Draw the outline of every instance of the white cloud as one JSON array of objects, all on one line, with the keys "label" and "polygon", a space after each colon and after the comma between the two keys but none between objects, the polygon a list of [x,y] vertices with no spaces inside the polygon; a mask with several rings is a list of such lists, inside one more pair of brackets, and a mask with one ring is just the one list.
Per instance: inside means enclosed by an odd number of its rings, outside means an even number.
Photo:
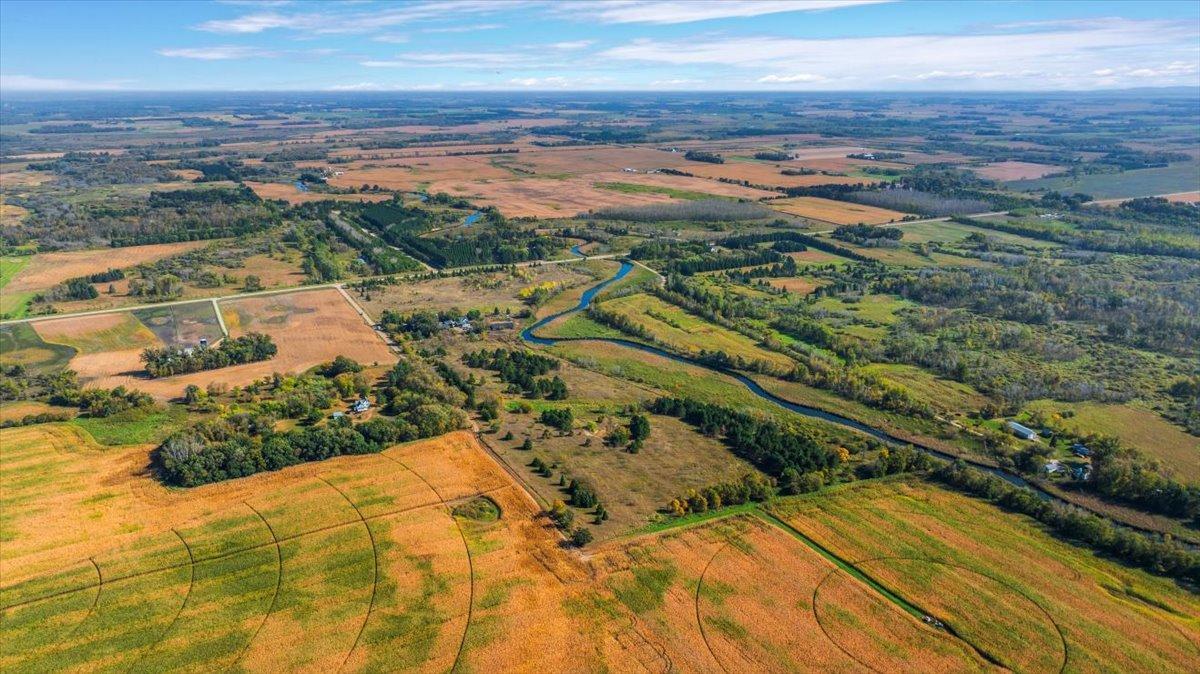
[{"label": "white cloud", "polygon": [[537,77],[515,78],[508,80],[507,84],[525,88],[550,89],[581,88],[592,88],[612,82],[610,77],[596,77],[574,78],[559,76],[548,76],[546,77]]},{"label": "white cloud", "polygon": [[511,52],[406,52],[388,60],[366,60],[359,63],[364,66],[380,68],[399,67],[479,68],[490,68],[524,66],[537,64],[536,55]]},{"label": "white cloud", "polygon": [[253,34],[271,30],[283,29],[311,35],[369,33],[409,23],[464,16],[488,14],[530,3],[519,0],[504,2],[494,2],[486,0],[443,0],[439,2],[421,2],[398,6],[393,5],[367,11],[342,11],[340,7],[333,11],[284,13],[280,12],[259,12],[228,19],[209,20],[197,25],[196,29],[209,32],[239,34]]},{"label": "white cloud", "polygon": [[107,91],[127,89],[133,80],[84,80],[61,78],[48,78],[16,74],[0,74],[0,90],[55,91]]},{"label": "white cloud", "polygon": [[421,29],[423,33],[464,33],[498,29],[504,26],[500,24],[477,24],[473,25],[444,27],[428,28]]},{"label": "white cloud", "polygon": [[790,75],[777,75],[773,74],[758,78],[755,82],[762,83],[808,83],[828,81],[828,78],[820,75],[808,73],[799,73]]},{"label": "white cloud", "polygon": [[592,40],[579,40],[575,41],[567,41],[554,43],[549,46],[555,49],[562,50],[574,50],[585,49],[596,42]]},{"label": "white cloud", "polygon": [[220,46],[189,48],[165,48],[157,50],[158,55],[170,57],[204,60],[226,60],[256,58],[272,58],[280,56],[280,52],[271,51],[253,47],[224,45]]},{"label": "white cloud", "polygon": [[392,44],[400,44],[407,43],[409,40],[408,36],[399,34],[383,34],[371,38],[373,41]]},{"label": "white cloud", "polygon": [[751,17],[769,14],[788,12],[829,10],[860,5],[883,3],[891,0],[726,0],[714,1],[678,0],[609,0],[602,2],[593,2],[586,6],[571,3],[559,10],[564,13],[576,14],[582,12],[585,16],[607,23],[631,23],[676,24],[727,18]]},{"label": "white cloud", "polygon": [[[700,36],[668,41],[640,39],[600,52],[601,59],[711,68],[770,69],[753,81],[763,85],[794,83],[787,74],[770,74],[783,68],[813,78],[853,82],[857,89],[888,83],[953,81],[957,87],[980,81],[992,88],[999,86],[1044,89],[1095,86],[1095,77],[1110,69],[1159,86],[1195,84],[1198,27],[1184,22],[1145,20],[1103,20],[1078,23],[1035,32],[912,35],[818,39],[761,36],[755,37]],[[1114,67],[1114,63],[1139,63],[1140,74]]]},{"label": "white cloud", "polygon": [[699,84],[703,83],[704,80],[684,78],[679,78],[675,79],[655,80],[649,84],[653,87],[668,87],[688,85]]}]

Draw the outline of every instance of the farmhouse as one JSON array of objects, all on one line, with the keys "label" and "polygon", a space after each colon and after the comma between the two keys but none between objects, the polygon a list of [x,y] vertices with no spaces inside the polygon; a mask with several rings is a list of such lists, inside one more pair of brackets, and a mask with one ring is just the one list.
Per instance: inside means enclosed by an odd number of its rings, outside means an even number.
[{"label": "farmhouse", "polygon": [[1037,432],[1025,426],[1014,421],[1008,421],[1006,425],[1013,433],[1015,435],[1025,440],[1035,441],[1039,438]]},{"label": "farmhouse", "polygon": [[370,407],[370,401],[364,398],[360,398],[351,404],[351,411],[356,414],[366,412]]}]

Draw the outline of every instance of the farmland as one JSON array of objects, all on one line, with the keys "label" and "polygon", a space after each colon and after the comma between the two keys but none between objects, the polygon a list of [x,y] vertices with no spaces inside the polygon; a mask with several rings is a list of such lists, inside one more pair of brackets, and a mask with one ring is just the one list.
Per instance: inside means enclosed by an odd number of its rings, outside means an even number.
[{"label": "farmland", "polygon": [[782,212],[826,223],[842,225],[851,224],[880,224],[897,221],[903,218],[905,214],[895,211],[858,204],[836,201],[814,197],[798,197],[800,198],[776,200],[771,203],[772,207]]},{"label": "farmland", "polygon": [[[1200,248],[1194,100],[1177,92],[950,93],[535,91],[384,91],[34,97],[5,97],[0,286],[0,669],[7,671],[847,671],[1191,672],[1200,668],[1200,369]],[[587,58],[592,41],[563,40],[554,58]],[[427,72],[417,59],[375,77]],[[505,53],[518,69],[534,50]],[[271,52],[281,65],[302,49]],[[423,25],[395,39],[423,40]]]},{"label": "farmland", "polygon": [[[107,388],[121,385],[139,389],[163,398],[179,396],[188,384],[207,384],[215,379],[211,373],[197,373],[152,379],[145,378],[140,354],[144,348],[167,345],[194,345],[202,338],[214,340],[222,336],[211,301],[75,318],[52,319],[33,323],[33,330],[45,343],[74,349],[68,365],[88,385]],[[232,387],[245,384],[276,372],[299,372],[343,354],[369,364],[391,361],[391,352],[337,290],[326,289],[303,292],[228,300],[220,304],[225,324],[233,337],[256,331],[271,336],[279,347],[279,355],[269,360],[222,369],[219,381]],[[40,348],[33,346],[22,358],[33,358]]]}]

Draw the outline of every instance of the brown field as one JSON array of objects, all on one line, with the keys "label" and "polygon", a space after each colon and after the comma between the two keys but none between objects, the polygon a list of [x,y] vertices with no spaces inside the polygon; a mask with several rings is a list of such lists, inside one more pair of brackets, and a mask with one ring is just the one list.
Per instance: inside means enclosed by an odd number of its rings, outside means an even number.
[{"label": "brown field", "polygon": [[724,164],[713,164],[702,162],[688,162],[680,169],[694,175],[715,180],[721,178],[748,181],[752,184],[776,187],[795,187],[834,184],[854,184],[864,182],[862,178],[848,176],[806,175],[787,176],[780,172],[788,167],[788,163],[770,164],[754,162],[728,162]]},{"label": "brown field", "polygon": [[984,178],[1000,181],[1004,181],[1039,178],[1063,170],[1062,167],[1017,161],[1005,161],[969,168]]},{"label": "brown field", "polygon": [[870,206],[815,197],[797,197],[771,201],[770,206],[782,212],[789,214],[839,225],[860,224],[881,224],[900,220],[905,217],[905,213]]},{"label": "brown field", "polygon": [[434,192],[445,192],[455,196],[467,197],[481,205],[498,207],[507,217],[568,218],[583,212],[614,205],[662,203],[673,201],[668,195],[649,193],[628,194],[595,187],[591,176],[561,179],[529,178],[525,179],[479,182],[436,182],[429,189]]},{"label": "brown field", "polygon": [[807,295],[826,283],[824,279],[816,279],[800,277],[794,277],[790,278],[777,278],[769,279],[769,283],[774,287],[782,289],[794,294]]},{"label": "brown field", "polygon": [[34,401],[7,401],[0,404],[0,422],[19,420],[28,415],[36,415],[46,413],[51,413],[59,415],[74,416],[79,410],[75,408],[62,407]]},{"label": "brown field", "polygon": [[1168,201],[1182,203],[1200,203],[1200,191],[1192,191],[1194,192],[1189,192],[1170,194],[1165,197]]},{"label": "brown field", "polygon": [[822,251],[814,249],[786,254],[799,264],[804,265],[813,265],[834,264],[844,262],[844,258]]},{"label": "brown field", "polygon": [[246,183],[261,199],[281,199],[293,204],[326,200],[351,201],[381,201],[391,198],[391,194],[330,194],[318,192],[302,192],[296,188],[294,184],[267,183],[247,182]]},{"label": "brown field", "polygon": [[758,199],[776,197],[778,193],[700,178],[657,173],[643,173],[612,172],[592,174],[587,177],[595,182],[628,183],[661,187],[743,199]]},{"label": "brown field", "polygon": [[25,292],[47,289],[67,279],[104,271],[111,268],[121,269],[158,260],[209,245],[210,241],[185,242],[64,252],[39,253],[4,289],[8,292]]},{"label": "brown field", "polygon": [[[257,331],[270,335],[278,346],[278,354],[270,360],[228,367],[217,370],[153,379],[143,376],[140,354],[147,344],[139,344],[133,348],[111,339],[106,349],[83,350],[70,360],[69,367],[78,373],[81,381],[91,386],[109,388],[120,385],[141,390],[163,399],[179,396],[187,385],[196,384],[202,387],[215,380],[235,387],[278,372],[287,373],[301,372],[341,354],[365,364],[392,362],[394,357],[382,339],[362,320],[336,289],[321,289],[276,295],[229,300],[221,304],[222,314],[232,337]],[[81,342],[93,343],[102,332],[97,326],[97,320],[111,321],[113,317],[130,317],[126,312],[37,322],[34,327],[45,338],[75,345]],[[70,335],[70,340],[51,338],[62,334]]]},{"label": "brown field", "polygon": [[465,312],[475,307],[489,315],[493,308],[498,308],[502,314],[507,310],[515,313],[525,306],[515,297],[522,288],[544,282],[558,282],[570,287],[596,283],[596,277],[586,272],[579,262],[522,268],[515,273],[502,272],[461,277],[447,277],[383,287],[369,292],[369,300],[355,293],[354,298],[373,316],[379,316],[385,308],[405,313],[420,309],[438,311],[456,308]]},{"label": "brown field", "polygon": [[0,226],[12,226],[20,223],[28,213],[28,210],[15,204],[5,203],[2,193],[0,196]]}]

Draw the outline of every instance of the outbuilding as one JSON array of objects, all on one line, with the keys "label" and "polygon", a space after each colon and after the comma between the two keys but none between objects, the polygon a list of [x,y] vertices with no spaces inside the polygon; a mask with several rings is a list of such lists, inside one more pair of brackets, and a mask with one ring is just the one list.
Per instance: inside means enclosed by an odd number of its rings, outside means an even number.
[{"label": "outbuilding", "polygon": [[1038,436],[1037,432],[1021,424],[1014,421],[1007,421],[1007,427],[1018,437],[1025,440],[1035,441],[1038,440]]}]

